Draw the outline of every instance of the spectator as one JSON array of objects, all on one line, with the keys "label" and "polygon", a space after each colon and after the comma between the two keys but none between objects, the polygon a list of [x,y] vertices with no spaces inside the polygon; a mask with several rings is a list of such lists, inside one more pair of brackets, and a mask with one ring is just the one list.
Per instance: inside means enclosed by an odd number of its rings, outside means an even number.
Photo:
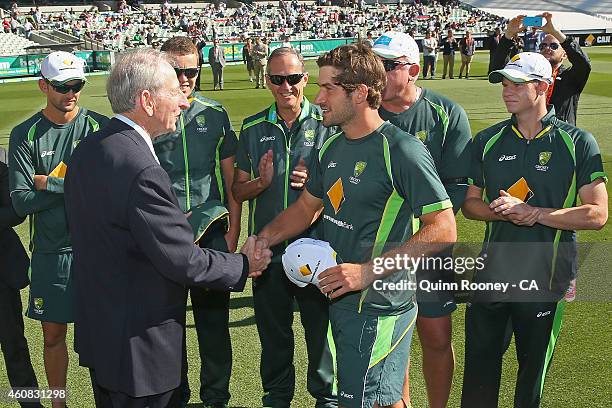
[{"label": "spectator", "polygon": [[447,71],[449,74],[449,78],[454,80],[454,60],[455,50],[458,46],[458,42],[453,34],[453,30],[448,30],[447,35],[442,41],[443,67],[443,74],[442,79],[446,79]]},{"label": "spectator", "polygon": [[246,41],[244,46],[242,50],[243,61],[246,66],[249,77],[249,81],[253,83],[253,73],[254,69],[253,62],[253,55],[252,57],[253,49],[252,41],[249,37]]},{"label": "spectator", "polygon": [[256,43],[253,48],[253,58],[254,68],[256,80],[256,89],[260,88],[265,88],[264,79],[268,53],[268,47],[264,40],[260,38],[256,38]]},{"label": "spectator", "polygon": [[218,39],[213,39],[213,47],[209,48],[208,59],[208,63],[210,64],[213,76],[213,83],[214,87],[213,90],[224,90],[223,72],[226,62],[225,55],[225,51],[224,47],[220,46]]},{"label": "spectator", "polygon": [[433,79],[435,75],[435,60],[437,53],[438,43],[437,39],[433,37],[430,31],[428,31],[423,42],[423,58],[424,62],[423,71],[423,78],[426,79],[429,72],[430,75],[430,79]]},{"label": "spectator", "polygon": [[459,77],[461,80],[465,67],[465,78],[469,80],[469,75],[471,63],[472,62],[475,49],[475,43],[470,31],[466,31],[464,38],[460,41],[459,46],[461,54],[461,59],[462,63],[460,69]]},{"label": "spectator", "polygon": [[526,32],[524,38],[524,52],[538,52],[539,39],[540,37],[538,33],[538,27],[531,27],[531,31]]},{"label": "spectator", "polygon": [[496,27],[494,33],[488,38],[489,58],[488,75],[493,69],[493,60],[495,53],[497,49],[502,36],[501,29],[498,27]]}]

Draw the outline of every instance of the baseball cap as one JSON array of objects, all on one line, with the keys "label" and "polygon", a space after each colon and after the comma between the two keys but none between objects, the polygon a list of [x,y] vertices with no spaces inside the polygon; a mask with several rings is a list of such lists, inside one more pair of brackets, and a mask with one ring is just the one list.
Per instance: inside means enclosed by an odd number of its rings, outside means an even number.
[{"label": "baseball cap", "polygon": [[309,238],[303,238],[295,241],[286,248],[282,258],[283,267],[288,278],[291,282],[300,287],[304,287],[310,284],[318,285],[318,275],[327,269],[338,264],[338,258],[336,253],[328,242]]},{"label": "baseball cap", "polygon": [[63,84],[69,81],[78,79],[81,80],[86,80],[83,67],[83,60],[74,55],[74,54],[63,51],[58,51],[50,54],[43,60],[41,67],[41,75],[46,79],[54,83]]},{"label": "baseball cap", "polygon": [[500,83],[504,77],[515,83],[522,83],[536,80],[545,82],[552,84],[552,68],[549,62],[545,57],[538,53],[528,52],[525,52],[514,55],[503,69],[494,71],[489,74],[489,82],[494,83]]},{"label": "baseball cap", "polygon": [[395,31],[388,31],[379,37],[374,43],[371,49],[378,55],[385,58],[394,59],[406,56],[408,62],[414,64],[419,64],[420,60],[419,48],[414,39],[408,34]]}]

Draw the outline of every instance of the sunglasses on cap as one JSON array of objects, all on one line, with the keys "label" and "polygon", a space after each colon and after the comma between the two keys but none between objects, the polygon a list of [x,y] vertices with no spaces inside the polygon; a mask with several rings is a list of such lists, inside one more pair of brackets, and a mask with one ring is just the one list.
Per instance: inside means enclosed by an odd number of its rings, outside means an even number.
[{"label": "sunglasses on cap", "polygon": [[58,93],[62,94],[66,94],[71,91],[76,94],[82,90],[85,84],[85,81],[80,81],[72,85],[65,84],[59,85],[56,84],[46,79],[44,80]]},{"label": "sunglasses on cap", "polygon": [[389,72],[395,70],[398,66],[409,65],[415,65],[412,63],[404,61],[392,60],[382,60],[383,65],[386,72]]},{"label": "sunglasses on cap", "polygon": [[271,83],[277,86],[282,85],[286,80],[289,85],[293,86],[297,84],[302,81],[302,80],[306,73],[299,73],[297,74],[292,74],[284,76],[282,75],[267,75]]},{"label": "sunglasses on cap", "polygon": [[199,71],[199,68],[195,67],[193,68],[174,68],[175,72],[178,78],[182,73],[185,76],[190,79],[194,78],[198,75]]},{"label": "sunglasses on cap", "polygon": [[560,46],[560,44],[558,43],[552,42],[554,43],[540,43],[539,46],[539,50],[543,50],[547,47],[554,51],[555,50],[557,50]]}]

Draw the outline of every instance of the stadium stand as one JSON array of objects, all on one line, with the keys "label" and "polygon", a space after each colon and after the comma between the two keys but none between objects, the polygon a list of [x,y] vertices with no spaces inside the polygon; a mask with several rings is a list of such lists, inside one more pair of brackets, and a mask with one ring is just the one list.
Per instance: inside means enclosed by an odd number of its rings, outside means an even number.
[{"label": "stadium stand", "polygon": [[[554,13],[557,24],[565,30],[589,29],[604,32],[612,27],[612,11],[612,0],[590,1],[557,0],[553,2],[542,0],[519,0],[509,3],[504,0],[475,0],[465,3],[452,0],[439,2],[433,1],[427,5],[417,2],[394,4],[370,0],[346,1],[350,6],[329,6],[326,0],[290,1],[282,0],[250,3],[229,3],[237,7],[229,8],[226,3],[180,3],[144,4],[137,8],[118,1],[118,11],[102,11],[90,4],[69,6],[14,7],[3,14],[4,32],[12,34],[2,45],[0,55],[15,55],[25,53],[26,47],[36,44],[48,44],[84,41],[84,48],[97,50],[104,49],[119,51],[129,48],[154,46],[173,36],[186,35],[209,42],[215,36],[223,42],[238,42],[248,37],[263,36],[272,41],[364,37],[368,31],[375,37],[385,31],[392,29],[410,32],[417,38],[421,38],[428,30],[442,32],[451,27],[460,36],[467,30],[477,35],[490,33],[496,26],[504,29],[507,19],[521,13],[534,14],[547,10]],[[26,20],[33,25],[31,33],[26,31]]]},{"label": "stadium stand", "polygon": [[468,29],[474,32],[487,32],[499,25],[503,25],[505,20],[480,10],[468,8],[456,1],[432,2],[427,6],[418,3],[406,4],[371,4],[356,3],[349,7],[316,5],[314,1],[299,2],[295,1],[239,3],[237,8],[228,8],[225,3],[145,4],[142,10],[123,5],[120,12],[92,10],[88,5],[61,10],[58,6],[34,8],[20,7],[18,19],[22,28],[26,18],[32,20],[38,30],[57,30],[79,37],[98,41],[108,49],[116,50],[157,44],[172,36],[179,35],[188,35],[210,41],[214,36],[225,42],[238,41],[251,36],[264,36],[273,41],[354,37],[370,31],[375,36],[392,28],[412,32],[418,37],[424,35],[427,30],[444,30],[451,27],[460,34]]}]

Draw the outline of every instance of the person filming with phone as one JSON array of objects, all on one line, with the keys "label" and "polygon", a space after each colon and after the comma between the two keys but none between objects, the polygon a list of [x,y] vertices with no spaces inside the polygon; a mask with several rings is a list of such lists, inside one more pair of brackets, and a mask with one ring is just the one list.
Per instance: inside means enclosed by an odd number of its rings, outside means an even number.
[{"label": "person filming with phone", "polygon": [[[553,70],[553,82],[547,92],[547,103],[554,106],[557,118],[575,126],[579,97],[586,84],[591,71],[591,65],[588,57],[581,48],[577,39],[562,33],[553,23],[553,14],[545,12],[538,16],[530,17],[520,15],[511,19],[493,57],[492,70],[498,70],[503,68],[511,55],[511,50],[514,45],[513,38],[519,33],[526,30],[532,24],[541,24],[539,28],[545,35],[538,45],[539,52],[550,62]],[[572,65],[568,67],[562,64],[566,57]]]}]

